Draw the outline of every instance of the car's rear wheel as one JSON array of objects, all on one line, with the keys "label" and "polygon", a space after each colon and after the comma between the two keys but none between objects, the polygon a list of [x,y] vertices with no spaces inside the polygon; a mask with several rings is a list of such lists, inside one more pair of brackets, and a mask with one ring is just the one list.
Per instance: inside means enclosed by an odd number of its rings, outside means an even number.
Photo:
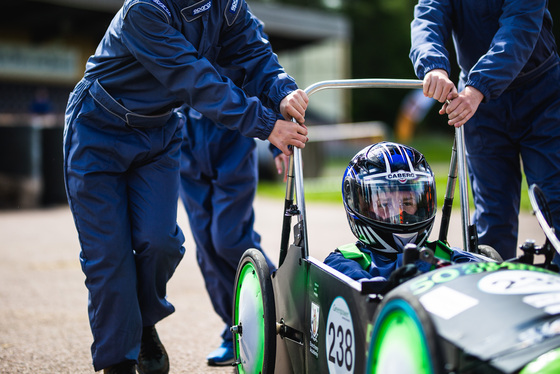
[{"label": "car's rear wheel", "polygon": [[238,373],[243,374],[274,373],[276,346],[275,304],[269,267],[262,253],[255,249],[249,249],[244,253],[238,267],[235,281],[233,315],[234,349],[235,363]]},{"label": "car's rear wheel", "polygon": [[389,294],[380,306],[374,318],[374,326],[370,342],[367,367],[366,373],[385,374],[418,374],[441,373],[443,367],[434,329],[429,315],[413,296],[403,293],[399,293],[397,288],[396,293]]}]

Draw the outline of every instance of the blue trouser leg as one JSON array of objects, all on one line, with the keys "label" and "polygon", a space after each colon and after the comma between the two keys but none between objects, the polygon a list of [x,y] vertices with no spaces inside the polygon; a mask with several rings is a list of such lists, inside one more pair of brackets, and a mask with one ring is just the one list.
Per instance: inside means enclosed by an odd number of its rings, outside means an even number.
[{"label": "blue trouser leg", "polygon": [[[519,135],[522,139],[521,155],[528,185],[535,183],[543,190],[551,212],[556,233],[560,233],[560,65],[548,72],[531,91],[519,91],[519,100],[522,104],[520,109],[536,108],[525,113],[528,123],[532,124],[530,136]],[[560,257],[556,256],[555,262],[559,262]]]},{"label": "blue trouser leg", "polygon": [[166,286],[183,256],[184,250],[181,245],[184,241],[183,233],[177,224],[177,208],[179,184],[179,148],[175,137],[173,141],[172,153],[140,167],[133,172],[128,180],[129,192],[129,207],[132,223],[132,243],[135,250],[136,268],[138,280],[138,294],[143,326],[152,326],[175,310],[166,298]]},{"label": "blue trouser leg", "polygon": [[472,118],[465,126],[465,138],[467,149],[467,158],[475,209],[473,220],[476,224],[479,238],[479,244],[489,245],[496,249],[504,259],[515,257],[517,242],[519,203],[521,176],[519,154],[515,145],[508,132],[507,120],[503,116],[505,111],[495,109],[500,103],[492,102],[480,106],[476,118]]},{"label": "blue trouser leg", "polygon": [[[257,166],[255,141],[242,136],[237,132],[218,127],[205,118],[196,120],[189,117],[190,122],[185,129],[181,160],[181,197],[184,203],[197,249],[197,258],[213,307],[227,326],[231,325],[234,281],[238,263],[247,248],[256,248],[261,250],[260,237],[253,229],[254,219],[253,202],[257,184]],[[232,337],[228,330],[222,336],[228,340]],[[272,270],[274,265],[267,259]]]},{"label": "blue trouser leg", "polygon": [[550,71],[545,76],[522,87],[504,92],[501,97],[486,104],[481,104],[476,114],[465,126],[465,138],[467,146],[467,156],[475,206],[474,221],[477,225],[480,244],[488,244],[495,248],[505,259],[514,257],[517,249],[518,221],[521,178],[521,157],[528,184],[537,183],[542,189],[549,202],[555,223],[556,230],[560,229],[560,147],[560,97],[559,76],[560,68],[556,67]]},{"label": "blue trouser leg", "polygon": [[110,114],[100,111],[90,96],[85,97],[81,112],[90,114],[69,119],[65,133],[65,178],[69,202],[78,232],[81,248],[80,258],[89,294],[88,308],[93,336],[92,353],[94,368],[98,370],[125,360],[136,360],[139,352],[142,326],[152,325],[173,312],[173,306],[165,299],[167,282],[183,256],[183,235],[176,222],[179,176],[179,152],[181,141],[181,120],[175,115],[164,127],[149,129],[132,129]]}]

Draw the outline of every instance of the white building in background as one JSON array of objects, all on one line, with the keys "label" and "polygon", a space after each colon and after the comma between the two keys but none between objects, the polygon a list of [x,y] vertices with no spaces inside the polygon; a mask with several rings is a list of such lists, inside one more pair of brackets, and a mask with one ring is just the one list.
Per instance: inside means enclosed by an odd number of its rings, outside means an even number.
[{"label": "white building in background", "polygon": [[[122,4],[124,0],[17,0],[3,4],[0,20],[0,113],[15,112],[24,112],[28,109],[25,100],[32,100],[31,92],[38,86],[52,88],[55,111],[62,111],[66,100],[56,88],[63,88],[63,96],[82,76],[87,58],[94,52],[96,46],[112,17]],[[350,78],[349,46],[350,40],[350,23],[341,15],[284,5],[264,3],[256,0],[248,0],[249,5],[256,16],[262,20],[272,45],[288,72],[295,77],[302,88],[318,80]],[[345,100],[338,97],[318,104],[321,112],[331,120],[344,118]],[[13,100],[1,100],[6,96],[13,96],[14,89],[21,93],[16,95],[22,101],[19,105]]]},{"label": "white building in background", "polygon": [[[278,51],[279,60],[289,74],[295,78],[301,88],[322,80],[341,79],[351,78],[350,57],[351,25],[345,17],[331,13],[325,13],[303,8],[289,7],[278,4],[266,4],[255,1],[249,0],[250,7],[254,14],[265,23],[265,31],[271,37],[273,48]],[[317,99],[311,101],[310,110],[323,119],[330,123],[348,121],[349,105],[349,96],[348,91],[331,90],[317,94]],[[288,39],[286,44],[275,43],[279,38]]]}]

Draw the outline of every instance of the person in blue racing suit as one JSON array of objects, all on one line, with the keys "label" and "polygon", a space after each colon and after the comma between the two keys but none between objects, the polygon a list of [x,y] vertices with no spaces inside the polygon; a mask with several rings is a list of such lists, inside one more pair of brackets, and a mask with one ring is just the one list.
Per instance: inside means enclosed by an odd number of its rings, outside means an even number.
[{"label": "person in blue racing suit", "polygon": [[[274,270],[275,266],[262,249],[260,242],[260,236],[254,229],[255,216],[253,206],[258,180],[258,165],[256,141],[211,120],[192,108],[185,106],[186,121],[183,131],[183,143],[181,153],[181,182],[180,195],[184,204],[195,243],[197,259],[213,307],[226,326],[221,334],[222,344],[207,356],[207,363],[211,366],[231,365],[234,359],[233,344],[233,336],[229,330],[232,320],[233,291],[237,266],[245,250],[252,248],[260,250],[267,261],[270,269]],[[260,69],[256,67],[249,71],[245,69],[226,69],[220,66],[219,71],[250,94],[267,101],[267,90],[261,85],[244,85],[250,75],[260,76]],[[286,170],[288,158],[275,147],[269,145],[279,174]],[[268,38],[263,29],[263,24],[259,20],[261,36],[264,40]]]},{"label": "person in blue racing suit", "polygon": [[[281,68],[268,42],[261,37],[259,22],[254,18],[243,0],[192,1],[188,0],[126,0],[110,24],[94,55],[89,58],[84,76],[71,93],[67,106],[64,139],[64,167],[66,188],[81,247],[80,258],[89,294],[88,311],[93,338],[92,353],[94,369],[110,373],[134,373],[137,367],[140,373],[168,373],[169,359],[155,328],[156,323],[173,312],[174,308],[166,298],[166,285],[184,254],[184,236],[177,224],[177,207],[180,179],[180,150],[185,117],[176,109],[185,104],[212,120],[246,136],[267,139],[288,156],[291,152],[290,146],[305,147],[307,130],[303,123],[308,98]],[[230,69],[246,71],[247,78],[242,88],[217,70],[221,63]],[[297,121],[279,120],[277,113]],[[265,93],[256,97],[251,92]]]},{"label": "person in blue racing suit", "polygon": [[414,148],[393,142],[381,142],[364,148],[353,157],[345,171],[342,183],[343,203],[351,230],[359,241],[339,247],[328,255],[324,262],[328,265],[355,280],[366,279],[378,284],[372,291],[383,293],[421,272],[429,271],[435,265],[418,260],[409,264],[402,263],[406,246],[411,243],[418,248],[425,246],[434,251],[441,263],[481,261],[482,257],[461,250],[449,248],[445,243],[427,241],[433,227],[437,206],[434,175],[423,155]]},{"label": "person in blue racing suit", "polygon": [[[276,267],[263,250],[260,243],[261,236],[254,230],[255,213],[252,207],[258,182],[258,158],[255,140],[213,122],[191,108],[185,108],[187,119],[183,132],[184,136],[181,154],[181,184],[180,195],[184,204],[195,243],[198,263],[204,278],[206,288],[214,309],[226,326],[221,334],[222,344],[207,356],[207,363],[211,366],[231,365],[234,359],[233,344],[233,337],[229,329],[231,325],[234,282],[238,264],[245,250],[252,248],[261,250],[272,272]],[[286,170],[287,157],[272,146],[271,148],[279,173]]]},{"label": "person in blue racing suit", "polygon": [[[420,0],[415,8],[411,29],[412,42],[410,56],[417,76],[424,81],[423,90],[425,95],[444,104],[439,114],[448,114],[448,124],[457,127],[464,125],[468,164],[475,206],[474,219],[477,228],[479,243],[494,247],[505,260],[516,256],[521,178],[520,157],[528,184],[536,183],[541,187],[549,201],[556,231],[560,230],[560,118],[560,60],[552,31],[552,20],[547,0],[491,0],[483,2],[472,0]],[[446,47],[449,37],[453,37],[460,73],[458,88],[450,79],[449,53]]]}]

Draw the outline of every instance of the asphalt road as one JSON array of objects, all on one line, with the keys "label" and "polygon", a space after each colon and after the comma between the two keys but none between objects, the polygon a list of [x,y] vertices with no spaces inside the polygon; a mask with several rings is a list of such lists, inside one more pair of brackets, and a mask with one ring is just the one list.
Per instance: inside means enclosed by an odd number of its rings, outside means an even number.
[{"label": "asphalt road", "polygon": [[[72,218],[67,205],[42,210],[0,211],[0,373],[93,373],[89,348],[92,340],[87,317],[87,293],[78,259],[79,246]],[[219,345],[222,323],[213,311],[196,263],[192,238],[189,231],[184,210],[180,207],[179,223],[185,232],[187,253],[169,284],[167,297],[177,307],[175,313],[158,324],[158,332],[170,356],[171,373],[197,373],[230,374],[233,368],[211,368],[206,365],[205,356]],[[307,202],[308,230],[311,256],[322,260],[336,246],[354,241],[342,206]],[[283,204],[281,200],[257,198],[256,203],[256,227],[262,236],[264,248],[274,259],[278,259]],[[544,237],[534,217],[529,214],[522,214],[520,226],[520,240],[531,238],[542,244]],[[462,246],[460,216],[453,215],[448,238],[452,245]],[[437,222],[432,236],[440,229]]]}]

